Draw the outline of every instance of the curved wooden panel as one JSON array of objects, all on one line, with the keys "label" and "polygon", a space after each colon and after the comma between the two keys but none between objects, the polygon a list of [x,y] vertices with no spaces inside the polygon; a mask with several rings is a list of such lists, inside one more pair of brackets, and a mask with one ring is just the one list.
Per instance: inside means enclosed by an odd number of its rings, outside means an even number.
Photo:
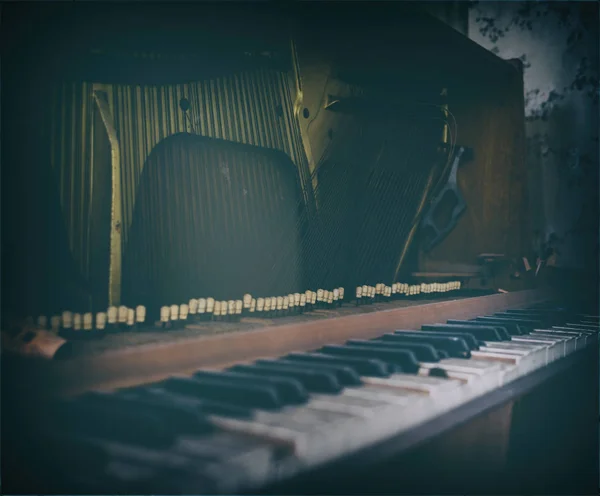
[{"label": "curved wooden panel", "polygon": [[286,155],[277,151],[182,133],[166,139],[156,147],[149,157],[140,181],[131,230],[131,237],[125,252],[124,263],[123,300],[127,305],[145,304],[151,312],[163,305],[187,302],[190,298],[210,296],[220,299],[241,298],[245,292],[267,296],[302,290],[301,272],[302,262],[299,235],[304,209],[297,169]]}]

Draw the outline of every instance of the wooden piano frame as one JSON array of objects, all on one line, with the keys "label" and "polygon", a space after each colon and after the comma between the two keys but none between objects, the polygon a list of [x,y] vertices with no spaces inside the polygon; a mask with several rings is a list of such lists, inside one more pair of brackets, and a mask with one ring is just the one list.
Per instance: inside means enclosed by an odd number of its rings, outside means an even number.
[{"label": "wooden piano frame", "polygon": [[[598,452],[598,350],[588,348],[535,372],[396,437],[285,483],[264,489],[266,494],[567,494],[594,494],[597,488]],[[315,348],[353,338],[372,338],[392,329],[413,328],[450,319],[465,319],[513,308],[526,307],[549,298],[549,294],[538,290],[438,302],[308,322],[274,325],[255,330],[178,340],[123,349],[92,357],[27,365],[22,386],[36,385],[28,391],[49,395],[70,395],[93,389],[106,390],[159,380],[173,374],[190,373],[202,367],[218,369],[237,363]]]}]

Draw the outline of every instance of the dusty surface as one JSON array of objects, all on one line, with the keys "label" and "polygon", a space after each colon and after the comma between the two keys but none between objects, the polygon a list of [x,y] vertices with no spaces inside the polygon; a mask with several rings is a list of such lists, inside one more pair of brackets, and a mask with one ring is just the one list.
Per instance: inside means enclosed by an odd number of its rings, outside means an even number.
[{"label": "dusty surface", "polygon": [[343,316],[381,311],[442,301],[448,301],[480,296],[494,293],[478,291],[468,293],[464,292],[433,298],[406,299],[357,307],[350,303],[334,310],[317,310],[300,315],[271,319],[249,318],[242,318],[240,322],[203,322],[188,325],[185,329],[165,331],[149,328],[132,332],[126,332],[106,335],[102,338],[83,341],[73,341],[73,351],[75,356],[96,355],[107,351],[155,343],[185,339],[192,337],[232,333],[291,323],[309,322]]}]

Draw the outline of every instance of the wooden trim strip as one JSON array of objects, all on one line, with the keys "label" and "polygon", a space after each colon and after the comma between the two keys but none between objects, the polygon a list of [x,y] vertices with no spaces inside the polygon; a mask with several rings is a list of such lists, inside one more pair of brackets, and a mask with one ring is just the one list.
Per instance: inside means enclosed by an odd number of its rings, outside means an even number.
[{"label": "wooden trim strip", "polygon": [[340,343],[353,338],[372,338],[394,329],[417,329],[424,324],[442,322],[448,319],[465,319],[513,308],[524,307],[546,299],[545,294],[537,289],[519,292],[426,304],[308,322],[294,323],[214,336],[204,336],[113,351],[96,356],[74,359],[67,362],[52,362],[40,365],[40,376],[37,380],[43,380],[45,393],[75,394],[92,389],[107,390],[160,380],[170,375],[181,373],[189,373],[202,368],[221,368],[237,363],[250,361],[260,358],[277,356],[294,351],[302,351],[314,349],[326,344]]}]

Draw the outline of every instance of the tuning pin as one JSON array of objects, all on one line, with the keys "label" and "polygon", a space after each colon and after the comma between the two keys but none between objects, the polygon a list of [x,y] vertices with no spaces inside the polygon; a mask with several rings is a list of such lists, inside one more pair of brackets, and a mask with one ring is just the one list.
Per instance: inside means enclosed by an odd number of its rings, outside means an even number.
[{"label": "tuning pin", "polygon": [[283,315],[283,302],[284,298],[280,296],[276,298],[276,314],[274,314],[278,317]]},{"label": "tuning pin", "polygon": [[192,323],[196,321],[198,317],[198,299],[190,299],[188,303],[188,320],[191,324]]},{"label": "tuning pin", "polygon": [[[235,311],[233,316],[233,320],[236,321],[240,321],[241,318],[243,313],[243,300],[236,300],[235,303]],[[250,306],[251,304],[252,299],[250,297]]]},{"label": "tuning pin", "polygon": [[265,311],[266,299],[261,297],[256,300],[256,313],[261,317],[264,313]]},{"label": "tuning pin", "polygon": [[300,314],[304,313],[306,306],[306,294],[304,293],[299,293],[299,302],[297,308],[298,313]]},{"label": "tuning pin", "polygon": [[[215,299],[210,297],[206,299],[206,310],[205,315],[201,319],[207,321],[214,320],[215,316]],[[201,311],[202,307],[202,300],[204,299],[199,299],[199,311]]]},{"label": "tuning pin", "polygon": [[227,303],[227,315],[225,319],[225,320],[230,321],[234,320],[236,312],[236,304],[235,300],[229,300]]},{"label": "tuning pin", "polygon": [[48,329],[48,320],[47,316],[39,316],[37,319],[37,327],[44,330]]},{"label": "tuning pin", "polygon": [[142,305],[138,305],[135,310],[136,328],[138,331],[141,330],[145,323],[146,317],[146,307]]},{"label": "tuning pin", "polygon": [[79,313],[74,313],[73,316],[73,337],[76,338],[81,338],[82,336],[82,315]]},{"label": "tuning pin", "polygon": [[305,297],[305,304],[303,310],[306,311],[310,311],[311,294],[312,294],[310,290],[307,290],[303,293]]},{"label": "tuning pin", "polygon": [[334,301],[334,292],[332,291],[328,291],[327,294],[327,304],[328,308],[332,308]]},{"label": "tuning pin", "polygon": [[345,288],[340,286],[339,291],[338,306],[341,308],[344,302],[345,292]]},{"label": "tuning pin", "polygon": [[113,333],[117,331],[118,319],[118,309],[114,306],[110,306],[107,311],[107,323],[105,332],[109,333]]},{"label": "tuning pin", "polygon": [[277,312],[277,297],[271,297],[271,316],[274,317],[276,316]]},{"label": "tuning pin", "polygon": [[363,296],[362,290],[362,286],[357,286],[356,289],[355,294],[356,298],[355,302],[355,306],[359,307],[362,303],[362,294]]},{"label": "tuning pin", "polygon": [[125,330],[128,331],[133,331],[135,328],[135,310],[133,309],[128,308],[127,311],[127,316],[125,326]]},{"label": "tuning pin", "polygon": [[243,297],[243,305],[242,316],[246,316],[250,313],[250,309],[252,301],[252,295],[247,293]]},{"label": "tuning pin", "polygon": [[189,305],[187,304],[181,304],[179,307],[179,319],[178,328],[185,328],[186,326],[189,322]]},{"label": "tuning pin", "polygon": [[257,307],[257,301],[255,298],[251,298],[251,303],[249,311],[249,315],[252,316],[256,313]]},{"label": "tuning pin", "polygon": [[83,331],[82,336],[85,338],[89,338],[93,337],[94,333],[93,324],[93,314],[90,312],[83,314]]},{"label": "tuning pin", "polygon": [[271,299],[270,297],[266,297],[264,303],[264,311],[265,317],[270,318],[271,318],[270,311],[271,313]]},{"label": "tuning pin", "polygon": [[71,339],[73,334],[73,316],[72,312],[68,311],[63,311],[61,317],[60,324],[60,328],[58,334],[65,339]]},{"label": "tuning pin", "polygon": [[280,312],[280,316],[284,317],[288,315],[289,311],[289,297],[290,296],[286,295],[282,297],[282,309]]},{"label": "tuning pin", "polygon": [[180,327],[179,316],[179,305],[174,304],[169,307],[169,314],[170,328],[172,329],[176,329]]},{"label": "tuning pin", "polygon": [[166,330],[170,329],[171,328],[170,317],[170,307],[168,306],[162,306],[160,310],[160,323],[159,325],[161,329]]},{"label": "tuning pin", "polygon": [[119,306],[118,309],[117,324],[117,328],[123,332],[126,328],[127,320],[128,308],[125,306]]},{"label": "tuning pin", "polygon": [[317,303],[317,293],[313,291],[311,291],[311,310],[314,309]]},{"label": "tuning pin", "polygon": [[332,293],[333,297],[332,299],[334,308],[339,306],[339,301],[340,293],[339,288],[335,288]]},{"label": "tuning pin", "polygon": [[301,311],[301,294],[299,293],[294,293],[294,312],[295,314],[299,314]]},{"label": "tuning pin", "polygon": [[214,304],[213,319],[215,321],[220,321],[221,319],[221,302],[216,300],[215,300]]},{"label": "tuning pin", "polygon": [[104,312],[98,312],[96,316],[96,320],[95,333],[97,336],[102,337],[106,332],[107,318],[107,314]]},{"label": "tuning pin", "polygon": [[[314,309],[316,309],[321,308],[322,304],[323,296],[323,289],[317,289],[316,296],[314,303],[312,303],[313,308]],[[312,298],[311,301],[312,302]]]},{"label": "tuning pin", "polygon": [[382,297],[383,284],[379,283],[378,282],[375,286],[375,297],[374,301],[377,302],[381,301]]},{"label": "tuning pin", "polygon": [[228,301],[221,301],[221,320],[223,321],[227,321],[228,319]]},{"label": "tuning pin", "polygon": [[[211,317],[208,313],[208,301],[210,299],[200,298],[197,301],[197,319],[201,322],[205,321],[210,319]],[[214,299],[211,306],[214,310]],[[212,309],[211,311],[212,314]]]}]

